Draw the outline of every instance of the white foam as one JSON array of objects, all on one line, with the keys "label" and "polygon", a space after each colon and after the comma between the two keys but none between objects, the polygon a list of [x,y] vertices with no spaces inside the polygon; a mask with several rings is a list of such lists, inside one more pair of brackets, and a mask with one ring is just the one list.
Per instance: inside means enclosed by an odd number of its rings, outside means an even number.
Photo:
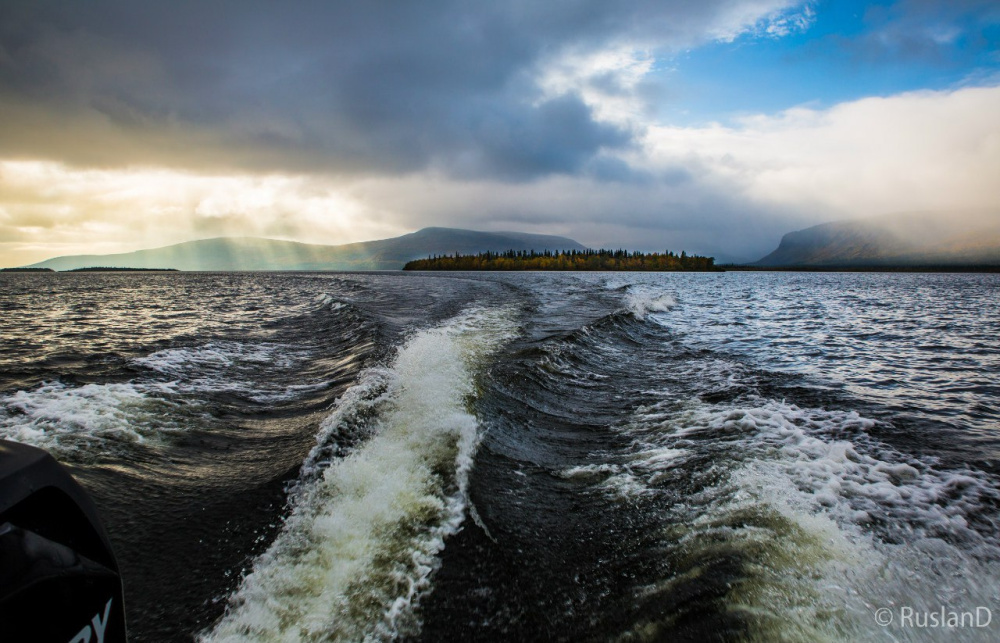
[{"label": "white foam", "polygon": [[270,369],[290,370],[307,357],[309,352],[274,343],[244,343],[232,341],[215,341],[201,346],[165,349],[130,361],[133,365],[144,367],[173,378],[172,382],[159,384],[162,390],[185,395],[228,393],[235,394],[260,403],[272,403],[297,399],[303,394],[323,389],[329,382],[314,382],[292,385],[282,385],[276,382],[261,381],[260,370],[264,365]]},{"label": "white foam", "polygon": [[681,449],[651,447],[630,455],[625,462],[619,464],[608,462],[577,466],[558,471],[556,475],[565,479],[594,485],[619,497],[627,499],[632,497],[652,494],[651,485],[658,481],[661,472],[671,469],[681,463],[688,452]]},{"label": "white foam", "polygon": [[573,467],[557,472],[559,476],[566,479],[582,481],[597,481],[605,479],[611,475],[617,474],[622,470],[622,466],[607,463],[601,464],[583,465]]},{"label": "white foam", "polygon": [[[614,473],[596,485],[614,497],[656,494],[659,480],[701,450],[699,471],[673,471],[675,477],[704,473],[706,455],[719,482],[673,507],[685,537],[673,540],[688,553],[723,542],[735,550],[747,550],[751,576],[726,600],[731,609],[752,612],[764,638],[804,638],[808,640],[879,639],[902,632],[878,627],[873,618],[874,609],[906,606],[929,612],[942,606],[959,611],[1000,604],[1000,529],[994,508],[1000,498],[995,481],[982,472],[943,469],[932,460],[905,455],[867,435],[876,423],[854,412],[801,407],[774,400],[760,400],[743,406],[709,405],[694,400],[684,408],[640,408],[633,424],[621,428],[636,437],[636,451],[629,462],[609,468],[592,467],[589,472]],[[950,630],[948,640],[981,640],[985,632]],[[940,630],[904,631],[906,640],[935,640]]]},{"label": "white foam", "polygon": [[634,285],[628,288],[625,297],[626,307],[639,319],[645,319],[648,314],[666,312],[672,309],[677,303],[675,297],[670,293],[665,292],[661,289],[650,286]]},{"label": "white foam", "polygon": [[639,452],[635,455],[635,459],[638,465],[652,471],[658,471],[676,466],[681,458],[687,454],[687,450],[668,448],[651,448]]},{"label": "white foam", "polygon": [[[274,343],[244,343],[232,341],[217,341],[194,347],[165,349],[131,361],[131,365],[151,370],[166,377],[140,378],[132,382],[76,386],[60,383],[45,383],[31,390],[23,390],[0,398],[0,437],[45,448],[61,457],[73,460],[104,457],[127,444],[159,444],[198,421],[195,410],[207,394],[220,393],[234,394],[259,403],[268,404],[298,399],[308,394],[325,389],[330,382],[317,381],[289,384],[261,378],[262,368],[292,370],[309,352]],[[173,401],[180,397],[186,399],[183,405]]]},{"label": "white foam", "polygon": [[377,427],[370,419],[379,415],[389,404],[399,387],[398,373],[392,369],[375,367],[367,370],[360,375],[357,383],[349,388],[334,404],[334,411],[321,422],[316,438],[316,444],[301,466],[299,479],[295,484],[296,489],[314,480],[324,472],[334,458],[342,454],[342,442],[351,443],[370,436]]},{"label": "white foam", "polygon": [[250,366],[271,365],[281,368],[292,366],[295,358],[302,356],[288,347],[273,343],[246,343],[231,341],[218,341],[195,347],[174,348],[157,351],[145,357],[132,359],[132,363],[166,374],[176,376],[184,376],[194,369],[199,369],[207,371],[219,370],[242,365]]},{"label": "white foam", "polygon": [[[391,369],[371,372],[354,391],[348,392],[320,430],[319,442],[303,468],[303,482],[296,488],[291,512],[274,544],[257,560],[233,597],[224,617],[212,631],[201,634],[202,641],[266,640],[271,641],[335,640],[383,640],[418,631],[419,621],[413,608],[428,586],[446,537],[458,529],[465,514],[467,478],[478,439],[477,422],[465,407],[473,392],[473,370],[480,360],[512,336],[514,328],[509,311],[472,311],[434,329],[417,333],[401,348]],[[370,421],[371,438],[345,458],[329,462],[325,442],[374,413]]]},{"label": "white foam", "polygon": [[[984,518],[992,514],[985,509],[1000,497],[993,483],[979,472],[939,470],[929,461],[900,453],[869,438],[865,433],[875,422],[852,412],[808,409],[769,400],[756,407],[693,412],[679,422],[675,429],[678,436],[707,431],[723,435],[730,434],[750,453],[755,454],[758,468],[766,464],[772,476],[779,476],[792,483],[795,489],[811,502],[813,509],[831,512],[840,522],[865,523],[872,519],[885,519],[891,524],[901,524],[916,537],[945,537],[967,543],[971,546],[987,545],[980,534],[969,527],[969,518],[985,511]],[[853,442],[837,437],[845,434],[852,435]],[[994,530],[1000,533],[1000,524],[994,524]]]},{"label": "white foam", "polygon": [[59,383],[46,383],[30,391],[22,391],[0,398],[0,437],[44,448],[63,456],[79,455],[87,451],[103,452],[116,443],[144,443],[158,440],[168,433],[179,431],[182,427],[167,420],[169,403],[148,395],[131,383],[91,384],[75,387]]}]

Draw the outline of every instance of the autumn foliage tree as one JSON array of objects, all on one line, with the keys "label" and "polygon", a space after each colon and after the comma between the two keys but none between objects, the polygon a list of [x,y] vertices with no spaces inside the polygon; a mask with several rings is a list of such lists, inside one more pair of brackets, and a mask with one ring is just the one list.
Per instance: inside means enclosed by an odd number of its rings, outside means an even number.
[{"label": "autumn foliage tree", "polygon": [[586,249],[581,251],[524,251],[486,252],[473,255],[458,254],[435,256],[408,262],[403,270],[506,271],[713,271],[719,270],[714,264],[714,258],[692,255],[682,252],[678,255],[670,251],[659,253],[632,252],[625,250]]}]

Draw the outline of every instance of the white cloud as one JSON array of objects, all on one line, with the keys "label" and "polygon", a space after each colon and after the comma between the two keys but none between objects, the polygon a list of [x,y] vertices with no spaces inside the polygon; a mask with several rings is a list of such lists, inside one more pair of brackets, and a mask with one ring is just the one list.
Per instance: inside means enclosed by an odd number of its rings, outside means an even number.
[{"label": "white cloud", "polygon": [[716,124],[704,128],[649,127],[641,153],[634,154],[631,162],[651,170],[684,165],[697,173],[705,184],[737,194],[758,205],[792,210],[817,212],[828,218],[874,215],[895,211],[1000,207],[1000,193],[995,185],[1000,171],[1000,87],[978,87],[939,92],[924,91],[843,103],[826,110],[795,108],[776,115],[760,115],[742,119],[734,128]]},{"label": "white cloud", "polygon": [[544,66],[537,81],[543,93],[543,100],[549,100],[566,94],[575,93],[593,110],[593,117],[597,120],[627,126],[633,125],[643,119],[648,111],[646,101],[636,94],[636,90],[655,65],[656,59],[648,49],[643,49],[630,44],[623,44],[596,51],[575,51],[565,52],[555,60]]},{"label": "white cloud", "polygon": [[[811,0],[746,0],[722,3],[707,15],[677,13],[676,24],[663,23],[664,30],[637,29],[626,37],[594,48],[591,43],[566,47],[540,62],[536,82],[543,93],[539,103],[567,94],[578,94],[592,110],[595,120],[641,129],[654,107],[642,91],[653,71],[682,50],[714,41],[731,42],[743,36],[779,38],[808,29],[816,19]],[[692,25],[685,25],[686,20],[693,21]]]},{"label": "white cloud", "polygon": [[708,31],[713,39],[724,42],[731,42],[744,35],[759,37],[765,36],[777,38],[808,29],[815,20],[815,14],[810,1],[804,3],[800,0],[794,1],[752,0],[747,2],[736,2],[718,11],[715,22]]}]

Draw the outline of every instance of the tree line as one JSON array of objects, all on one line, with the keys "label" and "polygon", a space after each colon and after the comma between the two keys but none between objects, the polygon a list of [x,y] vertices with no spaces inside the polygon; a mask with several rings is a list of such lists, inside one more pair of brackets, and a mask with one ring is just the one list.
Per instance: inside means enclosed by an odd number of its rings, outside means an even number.
[{"label": "tree line", "polygon": [[721,269],[714,265],[714,258],[688,254],[683,251],[678,255],[671,251],[647,253],[625,250],[588,249],[564,251],[523,251],[485,252],[474,254],[433,255],[427,258],[408,262],[403,269],[408,270],[504,271],[528,270],[533,271],[717,271]]}]

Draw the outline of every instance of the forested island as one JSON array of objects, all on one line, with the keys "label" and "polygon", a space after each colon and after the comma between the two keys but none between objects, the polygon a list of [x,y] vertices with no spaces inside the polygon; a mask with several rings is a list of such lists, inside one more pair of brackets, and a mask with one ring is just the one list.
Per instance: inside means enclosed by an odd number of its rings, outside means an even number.
[{"label": "forested island", "polygon": [[465,255],[460,254],[436,256],[405,263],[404,270],[490,271],[721,271],[714,263],[714,258],[687,254],[683,250],[679,255],[669,251],[662,253],[645,253],[625,250],[588,249],[564,251],[523,251],[489,252]]},{"label": "forested island", "polygon": [[0,269],[0,272],[54,272],[52,269],[46,268],[18,267],[14,267],[10,268],[4,268]]}]

